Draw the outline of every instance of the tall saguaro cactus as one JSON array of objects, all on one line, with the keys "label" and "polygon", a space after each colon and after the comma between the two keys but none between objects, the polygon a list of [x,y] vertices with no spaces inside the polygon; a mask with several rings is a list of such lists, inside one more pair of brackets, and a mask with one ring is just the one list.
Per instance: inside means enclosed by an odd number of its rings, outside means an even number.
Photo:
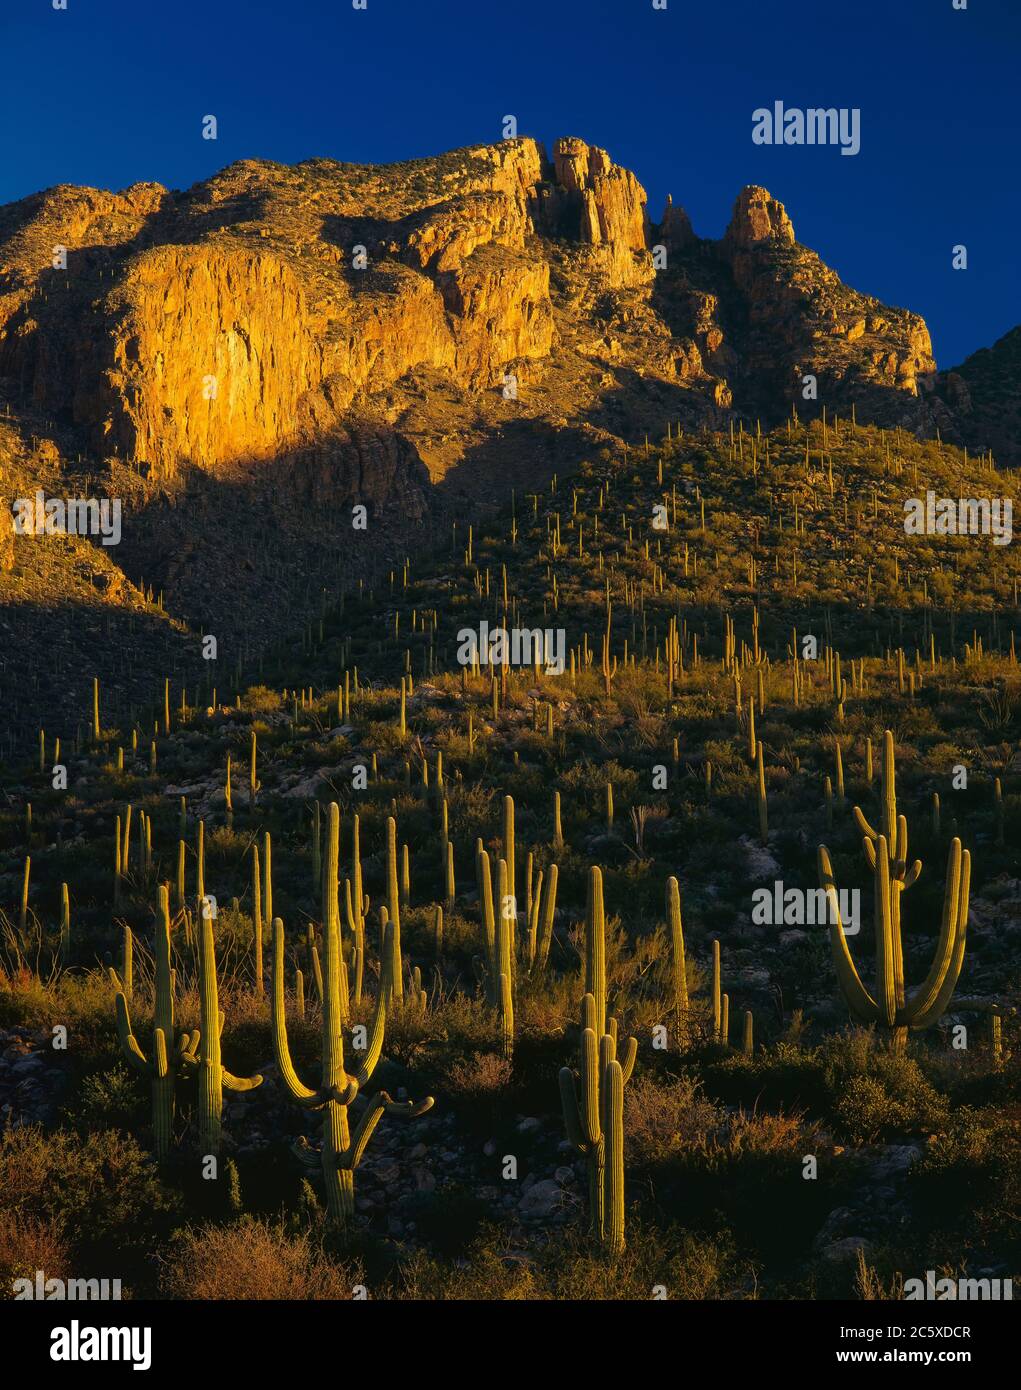
[{"label": "tall saguaro cactus", "polygon": [[[339,1226],[347,1223],[354,1213],[354,1172],[383,1113],[413,1119],[433,1107],[432,1096],[418,1102],[397,1103],[385,1092],[379,1092],[370,1102],[352,1134],[348,1109],[374,1073],[382,1051],[388,1005],[393,989],[392,921],[385,925],[381,977],[367,1051],[355,1074],[345,1070],[342,1030],[341,963],[338,915],[329,911],[324,924],[321,1084],[316,1088],[306,1087],[295,1072],[289,1052],[284,1009],[284,927],[280,918],[273,919],[273,962],[272,1028],[276,1062],[288,1091],[300,1107],[323,1111],[322,1146],[315,1166],[321,1167],[330,1219]],[[331,802],[328,815],[328,859],[337,862],[339,838],[339,807]]]},{"label": "tall saguaro cactus", "polygon": [[513,900],[509,891],[507,862],[501,858],[497,864],[497,887],[494,895],[490,857],[484,849],[477,854],[477,870],[486,956],[486,981],[488,998],[498,1011],[501,1027],[501,1043],[504,1056],[509,1059],[513,1056],[514,1036],[513,996],[515,980],[515,936],[516,920],[512,907]]},{"label": "tall saguaro cactus", "polygon": [[933,961],[924,982],[909,994],[905,984],[900,895],[917,881],[923,865],[917,860],[908,868],[908,835],[906,818],[897,814],[893,734],[885,731],[882,776],[883,815],[881,832],[874,829],[856,806],[853,815],[863,835],[863,849],[874,876],[876,960],[876,983],[872,993],[865,987],[848,949],[828,849],[820,845],[818,852],[819,879],[830,904],[830,934],[838,981],[852,1015],[861,1022],[879,1024],[889,1032],[891,1046],[896,1052],[905,1049],[909,1029],[920,1030],[935,1024],[948,1006],[959,978],[965,953],[970,881],[970,854],[956,837],[950,845],[940,932]]},{"label": "tall saguaro cactus", "polygon": [[398,878],[397,830],[395,817],[387,817],[387,908],[389,921],[393,929],[394,976],[392,984],[395,999],[399,1002],[403,1000],[403,968],[401,952],[400,897]]},{"label": "tall saguaro cactus", "polygon": [[515,838],[515,808],[513,797],[505,794],[503,801],[503,858],[507,866],[507,893],[515,902],[516,912],[516,878],[515,867],[516,861]]},{"label": "tall saguaro cactus", "polygon": [[578,1081],[570,1067],[563,1067],[558,1075],[567,1138],[588,1163],[591,1217],[594,1236],[612,1256],[624,1250],[623,1090],[632,1073],[637,1055],[637,1039],[629,1037],[623,1062],[617,1060],[617,1019],[606,1017],[605,972],[605,921],[603,909],[601,870],[593,866],[589,874],[589,892],[586,931],[586,991],[581,1002],[581,1037]]},{"label": "tall saguaro cactus", "polygon": [[686,1023],[688,1010],[688,998],[685,947],[683,931],[679,885],[675,876],[667,879],[666,904],[671,953],[671,981],[674,1017],[678,1040],[680,1043]]},{"label": "tall saguaro cactus", "polygon": [[197,1055],[199,1070],[198,1116],[199,1142],[204,1153],[216,1153],[220,1146],[224,1089],[245,1093],[256,1088],[263,1082],[260,1074],[245,1078],[235,1076],[223,1067],[221,1057],[221,1037],[225,1018],[219,1009],[214,940],[208,900],[203,899],[200,910],[200,1032]]}]

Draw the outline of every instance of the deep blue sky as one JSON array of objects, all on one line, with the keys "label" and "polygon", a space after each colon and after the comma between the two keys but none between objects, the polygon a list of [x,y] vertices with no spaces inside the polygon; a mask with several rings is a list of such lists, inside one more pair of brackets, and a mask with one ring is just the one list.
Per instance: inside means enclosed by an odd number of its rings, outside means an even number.
[{"label": "deep blue sky", "polygon": [[[687,209],[700,235],[720,235],[741,185],[761,182],[786,204],[798,234],[853,286],[925,315],[939,364],[948,367],[1021,321],[1020,0],[970,0],[964,12],[941,0],[670,0],[664,13],[645,0],[373,0],[362,13],[345,0],[68,0],[67,12],[53,11],[52,0],[0,0],[0,203],[63,181],[118,189],[141,179],[183,188],[242,156],[291,162],[314,156],[369,162],[404,159],[500,138],[503,115],[516,114],[521,132],[550,143],[560,134],[575,134],[605,147],[643,180],[657,219],[668,191]],[[860,107],[863,149],[851,159],[834,148],[760,147],[751,143],[752,110],[780,98],[789,106]],[[211,112],[220,122],[217,142],[200,139],[201,118]],[[968,245],[969,270],[951,270],[951,247]]]}]

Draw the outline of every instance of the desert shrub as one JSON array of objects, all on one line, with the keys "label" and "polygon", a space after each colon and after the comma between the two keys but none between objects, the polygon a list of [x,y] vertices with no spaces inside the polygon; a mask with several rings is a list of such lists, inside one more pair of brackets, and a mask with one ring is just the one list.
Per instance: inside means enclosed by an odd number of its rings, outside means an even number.
[{"label": "desert shrub", "polygon": [[474,1101],[486,1096],[491,1097],[510,1081],[513,1068],[511,1062],[498,1054],[477,1052],[469,1058],[455,1062],[450,1068],[447,1091],[457,1098]]},{"label": "desert shrub", "polygon": [[50,1221],[79,1253],[105,1248],[109,1257],[120,1258],[145,1246],[170,1228],[178,1209],[178,1199],[161,1181],[154,1164],[135,1139],[113,1130],[78,1135],[63,1129],[45,1133],[37,1127],[25,1126],[6,1131],[0,1139],[0,1212]]},{"label": "desert shrub", "polygon": [[77,1099],[68,1115],[68,1119],[84,1132],[111,1129],[135,1131],[147,1123],[148,1100],[138,1083],[123,1064],[118,1063],[108,1071],[96,1072],[82,1079]]},{"label": "desert shrub", "polygon": [[647,1075],[633,1078],[625,1089],[625,1122],[629,1159],[637,1165],[661,1163],[684,1148],[700,1143],[711,1130],[723,1121],[723,1115],[702,1095],[697,1081],[687,1075],[663,1085]]},{"label": "desert shrub", "polygon": [[943,1232],[959,1241],[962,1236],[978,1243],[995,1241],[1001,1259],[1006,1254],[1015,1273],[1021,1268],[1021,1131],[1014,1116],[964,1107],[951,1118],[943,1132],[932,1137],[921,1160],[910,1170],[910,1184],[920,1223],[927,1232]]},{"label": "desert shrub", "polygon": [[351,1300],[354,1287],[362,1282],[362,1273],[356,1266],[344,1267],[327,1257],[311,1234],[289,1233],[281,1226],[262,1219],[246,1218],[232,1225],[190,1228],[178,1235],[163,1262],[162,1293],[176,1300]]},{"label": "desert shrub", "polygon": [[283,703],[281,694],[263,685],[258,685],[249,688],[243,696],[241,701],[243,709],[252,714],[275,712],[281,708]]},{"label": "desert shrub", "polygon": [[821,1050],[825,1077],[830,1092],[833,1122],[854,1143],[933,1129],[945,1123],[948,1115],[947,1102],[927,1078],[917,1060],[908,1055],[890,1052],[872,1034],[859,1031],[827,1039]]},{"label": "desert shrub", "polygon": [[41,1271],[49,1278],[65,1278],[70,1270],[70,1257],[66,1242],[54,1221],[41,1220],[28,1214],[0,1212],[0,1300],[13,1297],[13,1280],[24,1278],[34,1279],[36,1271]]}]

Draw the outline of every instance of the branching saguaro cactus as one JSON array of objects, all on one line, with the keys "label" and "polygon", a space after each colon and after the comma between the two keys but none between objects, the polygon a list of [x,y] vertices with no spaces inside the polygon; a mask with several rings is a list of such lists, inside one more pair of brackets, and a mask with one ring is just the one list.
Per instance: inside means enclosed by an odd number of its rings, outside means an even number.
[{"label": "branching saguaro cactus", "polygon": [[223,1067],[221,1057],[221,1039],[225,1018],[219,1009],[217,976],[211,913],[209,899],[203,898],[200,912],[200,1036],[198,1042],[198,1132],[201,1151],[206,1154],[218,1153],[221,1137],[223,1100],[223,1091],[247,1092],[258,1087],[262,1081],[261,1074],[245,1078],[235,1076]]},{"label": "branching saguaro cactus", "polygon": [[[381,977],[367,1050],[358,1070],[352,1075],[345,1070],[343,1048],[340,989],[341,965],[338,915],[330,911],[324,924],[321,1085],[317,1088],[306,1087],[296,1073],[290,1057],[284,1009],[284,927],[279,917],[273,921],[273,948],[274,952],[272,1026],[276,1061],[287,1090],[300,1107],[323,1111],[322,1147],[317,1159],[305,1154],[311,1166],[321,1167],[330,1219],[339,1226],[347,1223],[354,1213],[354,1172],[383,1113],[413,1119],[433,1107],[432,1096],[419,1102],[395,1103],[385,1091],[374,1095],[352,1135],[348,1109],[374,1073],[383,1048],[388,1004],[393,990],[392,967],[392,923],[386,923]],[[328,873],[336,875],[339,849],[339,807],[330,803],[327,836]]]},{"label": "branching saguaro cactus", "polygon": [[909,1029],[921,1030],[936,1023],[948,1006],[959,978],[965,953],[970,881],[970,854],[956,837],[950,845],[940,934],[931,967],[924,981],[909,996],[905,984],[900,895],[917,881],[922,867],[918,859],[908,868],[908,835],[906,818],[897,814],[893,734],[885,731],[882,774],[883,812],[882,831],[874,830],[856,806],[853,813],[863,836],[863,849],[874,875],[875,899],[876,976],[874,995],[864,985],[848,950],[828,849],[820,845],[818,852],[820,883],[827,895],[830,911],[830,933],[838,981],[852,1015],[861,1022],[879,1024],[888,1031],[892,1050],[904,1050]]},{"label": "branching saguaro cactus", "polygon": [[623,1062],[617,1060],[617,1020],[606,1016],[605,935],[601,871],[594,866],[589,873],[588,906],[586,925],[586,991],[581,1002],[581,1038],[578,1082],[570,1066],[562,1068],[558,1077],[568,1141],[587,1159],[593,1234],[611,1256],[624,1250],[623,1089],[632,1074],[637,1054],[637,1039],[629,1037]]},{"label": "branching saguaro cactus", "polygon": [[168,1156],[172,1140],[175,1106],[176,1078],[199,1065],[196,1055],[200,1032],[182,1033],[174,1046],[173,973],[171,963],[169,900],[167,887],[161,886],[159,890],[154,952],[155,972],[152,1048],[149,1058],[144,1054],[132,1029],[128,1000],[120,988],[116,995],[117,1028],[122,1051],[130,1067],[151,1077],[154,1148],[157,1158],[162,1161]]}]

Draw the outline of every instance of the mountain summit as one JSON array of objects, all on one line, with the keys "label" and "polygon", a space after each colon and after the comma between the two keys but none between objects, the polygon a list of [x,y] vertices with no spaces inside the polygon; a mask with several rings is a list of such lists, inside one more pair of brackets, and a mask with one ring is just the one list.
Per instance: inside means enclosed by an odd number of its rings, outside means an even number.
[{"label": "mountain summit", "polygon": [[[721,242],[698,239],[682,210],[669,204],[659,225],[649,222],[645,190],[603,150],[571,137],[555,142],[552,163],[536,140],[521,138],[404,164],[376,167],[312,160],[293,167],[244,160],[182,194],[144,183],[118,194],[61,186],[9,206],[0,213],[0,385],[13,411],[33,411],[74,432],[81,453],[123,460],[150,475],[170,475],[185,464],[206,468],[324,446],[335,432],[342,452],[363,412],[381,412],[391,427],[414,434],[432,475],[441,475],[498,424],[556,417],[588,426],[654,428],[668,419],[719,424],[721,410],[777,420],[803,401],[802,377],[814,374],[820,404],[889,422],[927,424],[918,396],[936,372],[924,321],[845,287],[814,253],[799,245],[785,207],[761,187],[743,189]],[[459,442],[428,428],[432,380],[460,402]]]}]

